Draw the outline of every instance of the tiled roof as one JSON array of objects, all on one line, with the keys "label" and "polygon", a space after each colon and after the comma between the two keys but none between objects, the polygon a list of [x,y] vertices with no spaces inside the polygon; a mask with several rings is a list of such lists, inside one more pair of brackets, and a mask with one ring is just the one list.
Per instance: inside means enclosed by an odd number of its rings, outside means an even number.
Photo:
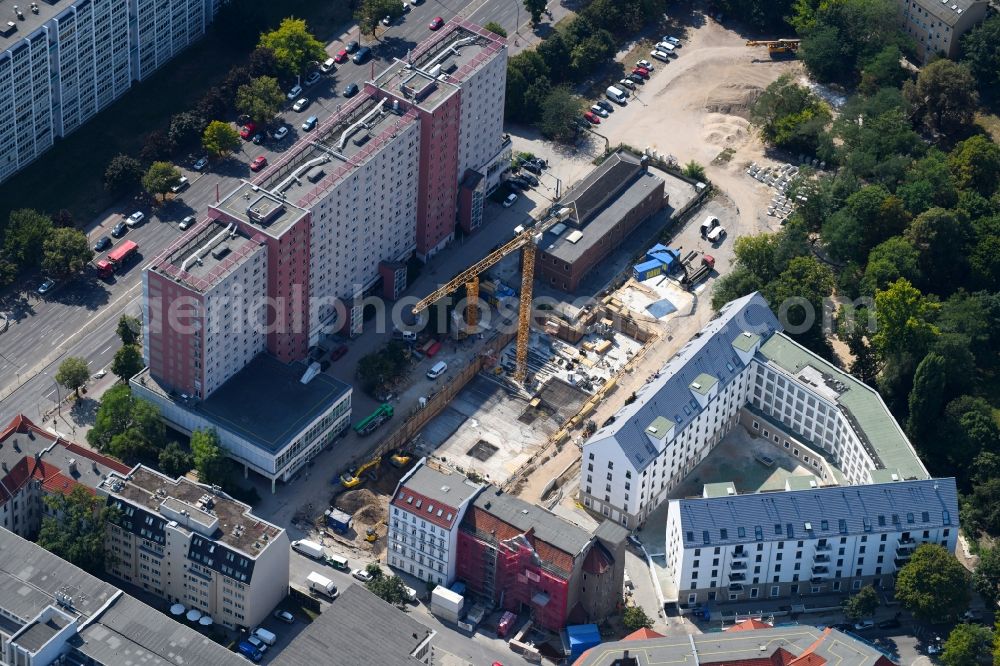
[{"label": "tiled roof", "polygon": [[[833,537],[849,534],[892,532],[958,525],[957,489],[954,478],[937,479],[842,487],[826,487],[807,490],[748,494],[726,497],[673,500],[679,505],[682,535],[686,547],[715,546],[776,540]],[[756,533],[758,526],[762,532],[759,540]]]},{"label": "tiled roof", "polygon": [[667,419],[680,431],[698,416],[701,410],[692,393],[691,384],[703,373],[718,381],[720,393],[746,366],[733,348],[733,344],[745,331],[765,338],[782,328],[762,295],[756,292],[727,304],[711,322],[707,325],[660,369],[658,377],[637,391],[635,401],[619,410],[613,423],[600,429],[588,440],[588,444],[611,438],[615,440],[629,459],[634,468],[641,471],[655,460],[657,452],[646,433],[646,428],[659,417]]},{"label": "tiled roof", "polygon": [[462,474],[450,471],[444,471],[428,466],[425,460],[421,460],[399,483],[391,503],[400,508],[438,526],[450,530],[458,520],[460,508],[483,487],[469,480]]}]

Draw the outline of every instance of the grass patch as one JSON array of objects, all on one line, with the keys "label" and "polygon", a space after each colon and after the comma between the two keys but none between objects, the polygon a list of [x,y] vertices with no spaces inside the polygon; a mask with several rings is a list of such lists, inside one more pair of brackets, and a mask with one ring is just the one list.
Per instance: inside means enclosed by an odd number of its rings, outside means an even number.
[{"label": "grass patch", "polygon": [[1000,143],[1000,116],[993,113],[986,113],[978,112],[975,116],[975,123],[981,127],[990,135],[994,142]]},{"label": "grass patch", "polygon": [[[51,213],[64,208],[69,210],[77,221],[89,221],[114,203],[115,198],[103,188],[103,173],[110,159],[118,153],[137,155],[149,131],[167,128],[171,115],[190,109],[205,91],[221,82],[233,65],[243,63],[250,51],[232,47],[209,30],[208,34],[165,65],[149,79],[133,86],[128,92],[67,137],[61,139],[31,164],[0,185],[0,231],[8,222],[10,211],[21,208],[32,208]],[[316,3],[309,0],[287,0],[282,3],[281,14],[305,18],[314,34],[323,41],[330,41],[342,31],[352,16],[347,2]]]},{"label": "grass patch", "polygon": [[713,165],[718,165],[729,162],[735,154],[735,148],[726,148],[715,157],[712,162]]}]

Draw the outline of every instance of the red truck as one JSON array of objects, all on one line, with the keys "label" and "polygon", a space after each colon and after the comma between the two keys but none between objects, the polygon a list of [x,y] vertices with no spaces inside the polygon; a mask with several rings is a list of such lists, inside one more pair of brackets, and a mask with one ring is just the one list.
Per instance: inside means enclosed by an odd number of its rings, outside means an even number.
[{"label": "red truck", "polygon": [[126,240],[109,252],[106,258],[96,262],[97,271],[99,276],[103,278],[110,278],[113,273],[120,271],[125,264],[138,253],[138,244],[130,240]]}]

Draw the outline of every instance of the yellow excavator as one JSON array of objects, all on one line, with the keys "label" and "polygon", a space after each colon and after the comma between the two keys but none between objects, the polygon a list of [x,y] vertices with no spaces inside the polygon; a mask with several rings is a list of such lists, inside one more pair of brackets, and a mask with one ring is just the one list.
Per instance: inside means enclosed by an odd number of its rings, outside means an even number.
[{"label": "yellow excavator", "polygon": [[385,520],[381,520],[371,527],[367,529],[365,539],[368,542],[375,542],[379,537],[378,532],[379,528],[385,524]]},{"label": "yellow excavator", "polygon": [[361,483],[364,473],[369,470],[380,465],[382,456],[378,455],[362,465],[355,471],[348,471],[342,474],[340,478],[344,488],[353,488],[357,486]]},{"label": "yellow excavator", "polygon": [[746,46],[767,46],[770,57],[774,58],[794,56],[798,49],[801,41],[797,39],[787,39],[783,38],[775,40],[750,40],[746,42]]}]

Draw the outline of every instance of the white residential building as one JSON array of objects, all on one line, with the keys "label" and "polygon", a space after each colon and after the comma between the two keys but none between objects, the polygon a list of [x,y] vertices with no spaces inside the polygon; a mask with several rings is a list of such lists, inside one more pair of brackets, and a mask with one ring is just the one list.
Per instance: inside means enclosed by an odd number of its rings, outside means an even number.
[{"label": "white residential building", "polygon": [[420,579],[441,585],[450,585],[455,576],[459,527],[470,504],[484,487],[456,472],[439,467],[430,467],[423,458],[414,468],[401,479],[391,502],[387,536],[388,564]]},{"label": "white residential building", "polygon": [[666,564],[677,587],[677,601],[684,607],[717,602],[838,592],[853,592],[870,583],[892,587],[893,575],[922,543],[939,544],[953,553],[959,533],[957,491],[953,477],[884,483],[846,487],[830,487],[670,501],[666,531]]},{"label": "white residential building", "polygon": [[109,556],[108,572],[167,600],[211,616],[214,621],[231,628],[256,626],[287,596],[289,577],[289,542],[285,530],[250,514],[250,507],[210,488],[182,478],[174,480],[141,465],[126,475],[112,473],[97,489],[118,512],[118,519],[109,524],[105,546]]},{"label": "white residential building", "polygon": [[220,6],[218,0],[44,0],[0,4],[0,183],[53,145],[55,138],[68,135],[128,90],[134,80],[141,81],[203,34]]}]

